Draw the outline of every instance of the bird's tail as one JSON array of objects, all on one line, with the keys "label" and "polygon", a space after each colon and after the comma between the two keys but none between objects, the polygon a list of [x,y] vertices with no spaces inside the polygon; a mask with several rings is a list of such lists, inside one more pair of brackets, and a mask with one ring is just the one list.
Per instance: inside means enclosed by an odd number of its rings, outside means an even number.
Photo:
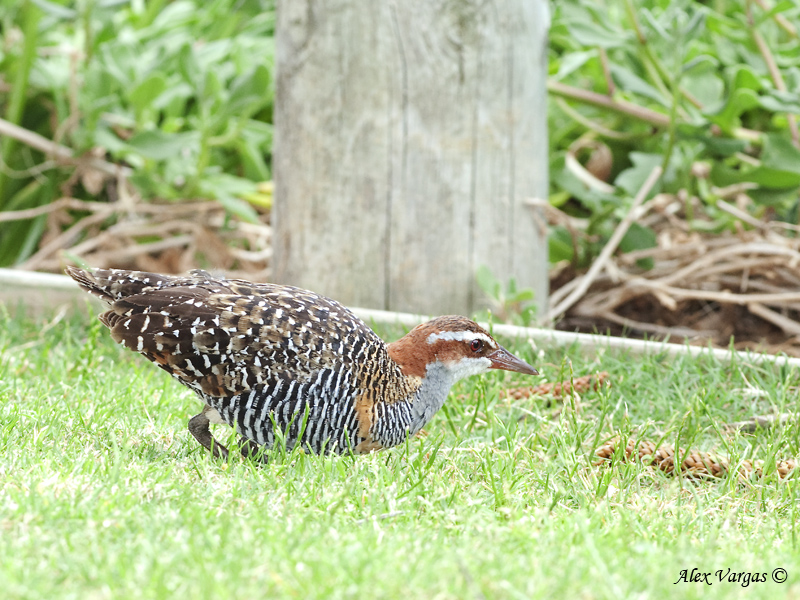
[{"label": "bird's tail", "polygon": [[129,296],[140,294],[146,289],[156,289],[166,286],[173,278],[168,276],[143,272],[113,269],[94,269],[86,270],[70,266],[66,268],[66,273],[78,283],[80,287],[109,305],[116,301]]},{"label": "bird's tail", "polygon": [[102,283],[98,281],[95,275],[95,271],[84,270],[73,266],[68,266],[65,270],[67,274],[75,280],[81,288],[108,304],[114,301],[114,297],[107,290]]}]

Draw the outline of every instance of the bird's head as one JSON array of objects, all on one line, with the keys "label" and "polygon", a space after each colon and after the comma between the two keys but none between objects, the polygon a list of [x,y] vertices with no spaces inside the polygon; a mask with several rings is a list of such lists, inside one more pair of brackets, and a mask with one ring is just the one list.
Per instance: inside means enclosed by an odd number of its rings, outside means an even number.
[{"label": "bird's head", "polygon": [[401,368],[405,375],[425,377],[430,365],[438,365],[448,370],[452,376],[454,381],[492,369],[501,369],[531,375],[537,375],[538,371],[511,353],[496,342],[491,335],[476,323],[462,316],[443,316],[417,326],[405,336],[388,346],[390,356]]}]

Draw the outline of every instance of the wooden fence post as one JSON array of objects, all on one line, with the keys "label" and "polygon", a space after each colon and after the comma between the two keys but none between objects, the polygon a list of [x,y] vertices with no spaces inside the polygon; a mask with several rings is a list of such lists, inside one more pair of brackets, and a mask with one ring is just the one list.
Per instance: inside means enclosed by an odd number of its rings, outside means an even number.
[{"label": "wooden fence post", "polygon": [[542,315],[547,295],[547,251],[545,225],[538,211],[524,203],[530,197],[545,198],[548,192],[547,171],[546,93],[548,5],[544,0],[279,0],[276,39],[276,98],[274,159],[274,279],[329,295],[346,304],[411,312],[468,314],[488,303],[474,280],[477,267],[485,264],[501,283],[515,276],[519,287],[533,288]]}]

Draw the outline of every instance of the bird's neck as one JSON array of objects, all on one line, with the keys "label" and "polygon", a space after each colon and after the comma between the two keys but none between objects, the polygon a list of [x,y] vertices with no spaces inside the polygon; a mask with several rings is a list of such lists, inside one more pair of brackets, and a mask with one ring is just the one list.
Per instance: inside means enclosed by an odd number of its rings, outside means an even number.
[{"label": "bird's neck", "polygon": [[412,418],[409,428],[409,434],[413,435],[419,431],[425,424],[429,422],[436,412],[441,409],[455,380],[452,371],[439,362],[427,364],[426,372],[419,387],[411,401],[411,414]]}]

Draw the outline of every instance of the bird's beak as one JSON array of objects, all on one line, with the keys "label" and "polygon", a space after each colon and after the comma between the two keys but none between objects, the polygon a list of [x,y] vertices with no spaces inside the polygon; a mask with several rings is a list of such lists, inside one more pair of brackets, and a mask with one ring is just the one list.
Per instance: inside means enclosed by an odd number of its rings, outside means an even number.
[{"label": "bird's beak", "polygon": [[539,375],[538,371],[524,361],[515,356],[501,346],[496,350],[487,356],[491,362],[490,368],[512,371],[530,375]]}]

